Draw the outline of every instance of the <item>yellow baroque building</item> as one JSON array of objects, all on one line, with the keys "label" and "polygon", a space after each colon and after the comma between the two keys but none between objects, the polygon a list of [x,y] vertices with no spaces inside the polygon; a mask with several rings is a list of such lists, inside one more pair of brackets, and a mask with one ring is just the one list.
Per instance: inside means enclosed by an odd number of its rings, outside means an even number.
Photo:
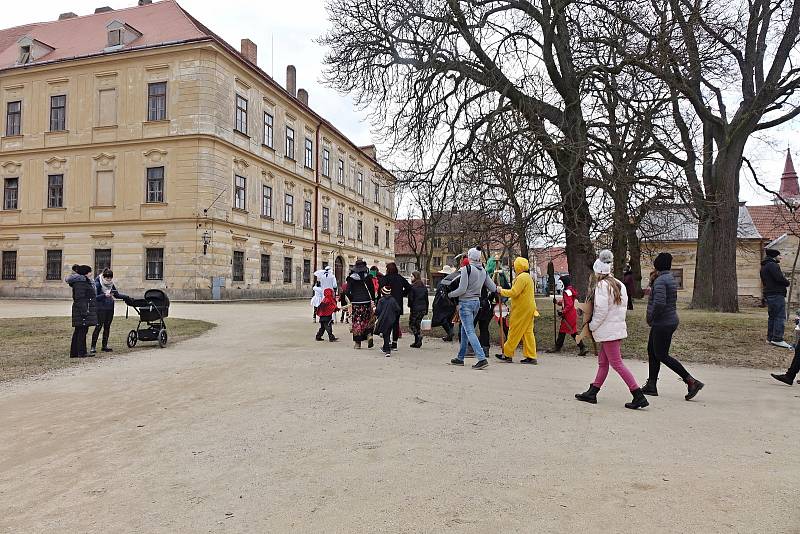
[{"label": "yellow baroque building", "polygon": [[95,272],[111,266],[121,290],[132,295],[153,287],[164,288],[173,299],[227,299],[308,296],[314,271],[330,264],[341,278],[359,257],[382,267],[394,258],[394,178],[377,162],[374,146],[358,147],[308,105],[308,91],[296,88],[294,67],[288,67],[286,87],[282,87],[258,67],[256,45],[245,38],[237,51],[170,0],[154,3],[143,0],[135,7],[118,10],[101,9],[83,18],[67,12],[54,21],[0,30],[0,107],[3,111],[0,166],[3,196],[0,208],[1,297],[68,296],[63,279],[74,263],[93,265]]}]

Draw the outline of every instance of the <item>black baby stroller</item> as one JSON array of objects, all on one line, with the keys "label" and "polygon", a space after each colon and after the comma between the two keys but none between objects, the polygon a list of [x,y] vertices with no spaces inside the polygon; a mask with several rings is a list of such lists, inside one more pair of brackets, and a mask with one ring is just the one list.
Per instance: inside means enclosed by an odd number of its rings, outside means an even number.
[{"label": "black baby stroller", "polygon": [[[158,289],[150,289],[145,292],[143,300],[130,298],[125,303],[130,307],[134,308],[139,316],[139,322],[136,329],[130,331],[127,337],[127,346],[131,348],[135,347],[138,341],[157,341],[160,347],[164,348],[167,344],[168,336],[164,320],[169,314],[169,308],[170,302],[168,296],[162,291]],[[143,322],[147,324],[147,328],[141,328]]]}]

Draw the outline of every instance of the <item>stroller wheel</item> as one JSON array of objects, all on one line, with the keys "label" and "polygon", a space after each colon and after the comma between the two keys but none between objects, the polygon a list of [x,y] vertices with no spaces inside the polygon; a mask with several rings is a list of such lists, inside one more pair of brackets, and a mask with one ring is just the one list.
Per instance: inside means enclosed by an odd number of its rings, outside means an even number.
[{"label": "stroller wheel", "polygon": [[138,339],[138,335],[136,330],[131,330],[128,335],[127,338],[127,347],[132,348],[136,346]]},{"label": "stroller wheel", "polygon": [[158,334],[158,342],[160,347],[163,348],[167,345],[168,337],[168,335],[166,329],[161,329]]}]

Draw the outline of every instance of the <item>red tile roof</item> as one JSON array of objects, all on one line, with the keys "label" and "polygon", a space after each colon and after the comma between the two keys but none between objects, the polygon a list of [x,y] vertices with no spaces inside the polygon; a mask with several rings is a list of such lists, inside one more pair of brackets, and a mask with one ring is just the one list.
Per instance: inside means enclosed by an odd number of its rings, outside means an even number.
[{"label": "red tile roof", "polygon": [[532,252],[535,258],[537,275],[543,276],[547,275],[547,264],[552,261],[554,265],[554,273],[569,273],[569,268],[564,247],[551,247],[542,249],[533,249]]},{"label": "red tile roof", "polygon": [[784,234],[800,235],[800,215],[796,214],[792,215],[784,205],[780,204],[772,204],[774,205],[746,206],[758,231],[765,240],[771,241],[779,237]]},{"label": "red tile roof", "polygon": [[19,52],[17,41],[26,35],[55,49],[31,64],[38,64],[94,55],[103,53],[108,43],[106,25],[115,20],[125,23],[142,33],[140,37],[121,49],[126,50],[211,38],[172,0],[167,0],[156,3],[60,20],[30,24],[0,31],[0,70],[18,66]]}]

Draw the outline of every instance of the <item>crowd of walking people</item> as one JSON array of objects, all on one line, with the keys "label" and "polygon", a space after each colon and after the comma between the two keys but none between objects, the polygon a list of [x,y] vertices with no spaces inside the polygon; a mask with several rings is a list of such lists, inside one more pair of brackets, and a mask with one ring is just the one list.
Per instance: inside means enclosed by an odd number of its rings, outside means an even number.
[{"label": "crowd of walking people", "polygon": [[[678,375],[687,386],[686,400],[692,400],[705,385],[694,377],[670,353],[671,340],[679,324],[677,309],[677,286],[671,272],[672,257],[666,253],[657,255],[650,279],[647,307],[649,374],[642,388],[622,360],[621,346],[627,335],[627,312],[631,309],[630,280],[617,280],[612,273],[613,254],[604,249],[594,264],[586,300],[592,304],[584,322],[588,327],[588,337],[578,330],[578,305],[580,297],[569,276],[561,276],[563,288],[561,295],[553,297],[560,319],[557,339],[547,353],[560,352],[568,335],[575,341],[579,355],[586,355],[589,341],[597,352],[597,372],[587,391],[575,395],[577,400],[594,404],[611,368],[618,373],[632,394],[632,400],[624,405],[632,410],[649,406],[648,396],[659,396],[656,385],[662,363]],[[463,366],[468,355],[476,358],[472,369],[479,370],[489,367],[490,324],[497,321],[500,341],[496,357],[499,362],[512,363],[521,344],[521,364],[538,365],[535,330],[538,313],[535,295],[535,285],[527,258],[519,257],[513,261],[513,282],[509,285],[491,261],[492,273],[485,267],[480,246],[467,250],[458,269],[444,277],[438,284],[433,301],[432,318],[426,328],[441,327],[444,331],[443,341],[453,341],[457,326],[459,341],[457,353],[450,361],[452,365]],[[411,282],[399,274],[396,264],[389,262],[383,275],[376,266],[368,268],[366,262],[358,260],[353,267],[339,291],[338,303],[332,298],[336,283],[329,267],[315,273],[318,286],[326,285],[321,301],[316,290],[312,303],[321,323],[315,339],[321,342],[326,331],[331,342],[337,340],[332,331],[332,323],[338,310],[345,311],[355,349],[373,348],[376,336],[382,338],[381,351],[388,358],[397,350],[401,334],[400,321],[405,312],[406,300],[410,314],[408,328],[414,338],[410,348],[421,348],[423,343],[423,321],[429,311],[429,290],[418,271],[413,273]]]}]

